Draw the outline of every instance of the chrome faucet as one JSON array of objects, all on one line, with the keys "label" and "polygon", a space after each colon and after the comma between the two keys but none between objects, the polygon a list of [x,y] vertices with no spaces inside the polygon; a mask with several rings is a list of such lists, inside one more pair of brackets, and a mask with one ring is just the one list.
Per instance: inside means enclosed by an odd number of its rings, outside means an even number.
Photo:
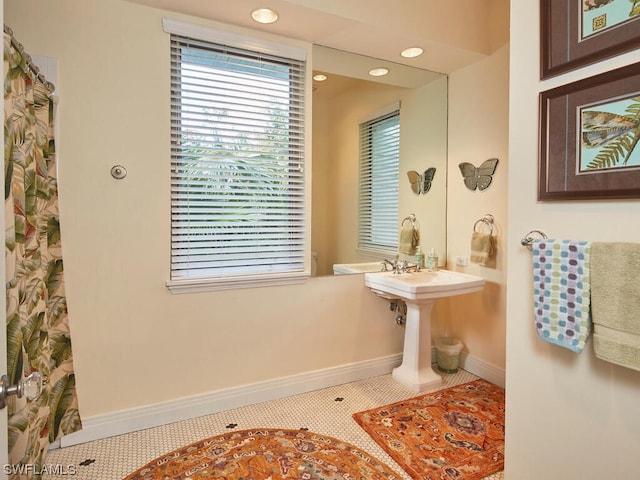
[{"label": "chrome faucet", "polygon": [[[382,271],[393,271],[394,274],[406,273],[411,271],[418,272],[420,271],[420,264],[412,264],[406,261],[407,260],[399,261],[397,258],[394,262],[387,259],[382,260]],[[390,266],[390,269],[386,268]]]},{"label": "chrome faucet", "polygon": [[408,272],[412,272],[410,271],[416,272],[420,272],[421,268],[420,264],[417,263],[413,264],[405,262],[406,263],[405,267],[403,271]]},{"label": "chrome faucet", "polygon": [[388,266],[389,266],[391,271],[395,271],[397,266],[397,260],[393,262],[387,259],[385,259],[381,262],[382,266],[382,271],[389,271]]}]

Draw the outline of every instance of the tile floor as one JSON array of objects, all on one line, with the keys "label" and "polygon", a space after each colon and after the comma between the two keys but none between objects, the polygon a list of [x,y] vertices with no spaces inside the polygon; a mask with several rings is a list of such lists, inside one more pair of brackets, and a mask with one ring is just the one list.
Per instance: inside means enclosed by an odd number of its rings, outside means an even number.
[{"label": "tile floor", "polygon": [[[51,451],[46,460],[47,465],[73,465],[76,473],[73,477],[52,475],[43,477],[49,480],[70,480],[120,480],[144,464],[163,454],[190,443],[234,429],[242,430],[258,427],[296,429],[304,428],[349,442],[368,452],[394,469],[406,480],[412,480],[357,424],[352,417],[353,413],[413,397],[416,393],[395,382],[389,374],[346,384],[230,410],[132,433]],[[474,380],[478,377],[460,369],[456,374],[444,375],[444,388]],[[504,480],[503,471],[485,478],[485,480]]]}]

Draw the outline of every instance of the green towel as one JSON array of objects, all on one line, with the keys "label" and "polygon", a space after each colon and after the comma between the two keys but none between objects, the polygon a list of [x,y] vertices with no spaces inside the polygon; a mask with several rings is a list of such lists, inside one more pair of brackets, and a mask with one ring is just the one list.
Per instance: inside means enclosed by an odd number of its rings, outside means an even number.
[{"label": "green towel", "polygon": [[473,232],[471,242],[471,250],[470,261],[486,267],[489,258],[493,256],[495,252],[495,239],[493,235],[487,233]]},{"label": "green towel", "polygon": [[594,350],[597,357],[612,363],[640,371],[640,288],[640,244],[619,242],[613,243],[593,242],[591,252],[591,289],[592,319],[594,327]]},{"label": "green towel", "polygon": [[419,244],[420,239],[418,229],[411,226],[402,228],[400,233],[399,252],[405,254],[412,255],[416,255],[416,248]]}]

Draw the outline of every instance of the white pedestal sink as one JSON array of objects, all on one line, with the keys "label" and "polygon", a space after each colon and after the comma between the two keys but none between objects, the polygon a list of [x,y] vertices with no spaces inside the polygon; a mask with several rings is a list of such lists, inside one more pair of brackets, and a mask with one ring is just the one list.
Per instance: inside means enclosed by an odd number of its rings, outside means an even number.
[{"label": "white pedestal sink", "polygon": [[392,377],[400,383],[418,392],[439,386],[442,382],[442,377],[431,368],[431,311],[436,299],[480,291],[484,288],[484,279],[477,276],[443,270],[427,271],[404,273],[383,272],[365,273],[365,285],[378,295],[388,299],[402,299],[407,305],[407,315],[402,364],[393,370]]}]

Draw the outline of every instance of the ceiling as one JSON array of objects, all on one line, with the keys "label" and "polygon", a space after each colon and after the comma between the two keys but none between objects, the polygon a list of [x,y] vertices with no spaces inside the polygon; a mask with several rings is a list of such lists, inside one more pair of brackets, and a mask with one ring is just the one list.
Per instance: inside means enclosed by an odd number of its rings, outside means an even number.
[{"label": "ceiling", "polygon": [[[509,0],[258,0],[125,0],[130,2],[173,12],[262,31],[347,51],[444,73],[449,73],[479,60],[507,43],[509,35]],[[252,10],[268,6],[279,14],[279,20],[275,24],[263,25],[254,22],[250,15]],[[402,49],[418,45],[426,51],[422,56],[412,59],[404,59],[398,54]]]}]

